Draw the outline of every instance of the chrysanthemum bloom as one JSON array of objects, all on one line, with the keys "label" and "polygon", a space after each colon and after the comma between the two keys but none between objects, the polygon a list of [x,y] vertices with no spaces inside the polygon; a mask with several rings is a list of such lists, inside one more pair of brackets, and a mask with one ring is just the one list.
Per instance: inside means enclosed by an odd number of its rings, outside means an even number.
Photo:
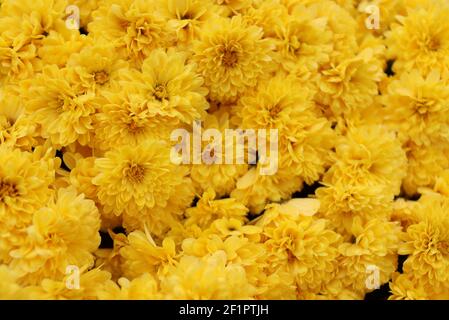
[{"label": "chrysanthemum bloom", "polygon": [[399,194],[402,180],[406,175],[406,157],[399,141],[392,132],[379,125],[357,127],[350,128],[345,137],[341,137],[336,145],[336,152],[333,165],[323,178],[322,182],[324,186],[316,189],[316,196],[322,202],[321,213],[326,217],[332,220],[334,224],[340,228],[346,228],[354,216],[374,217],[378,216],[388,217],[392,209],[394,196]]},{"label": "chrysanthemum bloom", "polygon": [[[68,35],[76,31],[71,30],[67,27],[64,19],[66,15],[65,10],[68,5],[68,0],[25,0],[21,1],[7,0],[2,3],[0,14],[0,26],[9,24],[9,29],[6,34],[13,37],[21,34],[25,36],[27,41],[25,43],[31,42],[39,47],[40,41],[53,31],[64,35]],[[12,25],[16,25],[16,28],[11,28]]]},{"label": "chrysanthemum bloom", "polygon": [[166,275],[161,280],[161,290],[167,299],[190,299],[199,300],[206,299],[210,300],[221,299],[253,299],[256,289],[248,281],[244,268],[238,264],[227,264],[227,254],[223,251],[218,251],[215,253],[201,258],[190,256],[186,256],[182,257],[177,265],[169,268]]},{"label": "chrysanthemum bloom", "polygon": [[398,17],[399,23],[393,24],[390,32],[386,33],[389,57],[396,59],[392,69],[397,73],[409,70],[416,68],[424,75],[433,69],[438,69],[441,73],[449,68],[449,22],[447,18],[449,14],[449,7],[445,1],[436,1],[434,2],[427,2],[425,6],[420,6],[414,9],[407,10],[407,15]]},{"label": "chrysanthemum bloom", "polygon": [[[2,67],[0,72],[9,74],[14,79],[23,79],[30,76],[36,71],[40,71],[43,62],[52,64],[60,61],[62,57],[66,56],[66,51],[70,52],[69,46],[71,39],[79,39],[79,32],[66,27],[66,15],[65,10],[69,4],[66,0],[37,0],[11,1],[7,0],[3,4],[0,11],[0,55],[2,62]],[[52,43],[55,39],[60,39],[60,42],[66,43],[66,47],[59,46],[59,51],[53,50],[51,59],[47,53],[49,48],[43,48],[47,45]]]},{"label": "chrysanthemum bloom", "polygon": [[392,278],[392,282],[390,282],[390,286],[391,294],[388,298],[390,300],[427,300],[430,298],[429,295],[431,289],[425,286],[425,283],[423,283],[414,277],[410,274],[403,274],[395,273]]},{"label": "chrysanthemum bloom", "polygon": [[434,292],[442,291],[449,292],[448,282],[449,272],[449,219],[448,215],[449,207],[449,199],[436,193],[423,195],[420,199],[415,213],[420,221],[408,227],[404,239],[405,243],[400,247],[399,254],[408,255],[403,267],[404,272],[412,275],[416,278],[421,279],[427,283],[433,288]]},{"label": "chrysanthemum bloom", "polygon": [[402,187],[407,195],[411,196],[417,194],[420,187],[426,187],[433,188],[437,178],[440,176],[443,170],[449,169],[449,144],[445,141],[437,141],[439,140],[433,142],[431,146],[418,146],[411,142],[407,143],[404,147],[407,151],[408,163],[408,168],[407,175],[404,180]]},{"label": "chrysanthemum bloom", "polygon": [[42,279],[47,277],[57,279],[65,275],[67,266],[74,265],[80,268],[86,265],[91,267],[94,261],[92,253],[97,249],[100,243],[100,237],[98,232],[100,224],[99,213],[93,201],[85,199],[83,195],[77,195],[75,188],[59,189],[56,199],[51,199],[47,205],[34,213],[32,224],[26,230],[27,238],[9,253],[11,259],[10,266],[18,272],[22,282],[32,284],[38,284]]},{"label": "chrysanthemum bloom", "polygon": [[193,200],[193,186],[190,179],[186,178],[188,172],[187,168],[173,164],[170,160],[170,149],[165,143],[148,140],[136,146],[127,145],[118,147],[106,153],[103,158],[98,158],[95,165],[99,173],[93,180],[94,184],[98,186],[98,192],[97,196],[105,212],[123,216],[124,224],[128,229],[135,229],[146,224],[151,232],[160,235],[172,224],[176,221],[177,217]]},{"label": "chrysanthemum bloom", "polygon": [[53,192],[49,188],[55,177],[55,170],[59,165],[58,161],[54,160],[50,151],[45,157],[40,158],[37,151],[33,154],[15,149],[11,149],[5,146],[0,146],[0,246],[0,260],[7,262],[11,260],[9,253],[14,246],[19,245],[25,236],[23,228],[27,227],[31,222],[36,211],[46,204]]},{"label": "chrysanthemum bloom", "polygon": [[387,88],[386,92],[383,97],[383,103],[387,108],[385,112],[391,120],[400,130],[400,136],[401,140],[406,141],[410,140],[418,146],[425,145],[430,146],[434,140],[445,140],[449,141],[449,88],[444,83],[439,71],[434,69],[424,78],[417,69],[411,71],[402,73],[399,79],[392,81]]},{"label": "chrysanthemum bloom", "polygon": [[[222,141],[214,141],[219,145],[221,142],[221,148],[217,147],[211,149],[207,149],[207,145],[215,143],[212,141],[203,141],[202,148],[203,152],[202,156],[206,156],[211,159],[214,163],[207,163],[195,164],[191,166],[191,177],[199,194],[201,194],[209,188],[212,188],[218,197],[222,197],[230,194],[235,189],[237,180],[245,174],[248,170],[248,163],[236,164],[237,152],[234,153],[233,164],[226,164],[226,157],[225,152],[230,148],[234,148],[235,139],[226,139],[226,130],[231,129],[229,113],[221,109],[213,114],[207,114],[204,121],[202,130],[213,129],[218,130],[222,136]],[[244,151],[247,152],[246,144]]]},{"label": "chrysanthemum bloom", "polygon": [[302,0],[299,1],[295,0],[282,0],[285,2],[291,2],[293,5],[292,12],[295,6],[305,4],[307,4],[307,7],[315,13],[317,17],[325,17],[327,21],[327,26],[332,33],[332,43],[333,49],[331,56],[343,55],[356,52],[357,48],[357,36],[356,38],[358,28],[356,20],[351,16],[351,12],[344,9],[338,1],[328,0],[311,0],[309,4]]},{"label": "chrysanthemum bloom", "polygon": [[318,17],[314,11],[304,6],[296,6],[291,14],[279,19],[273,27],[275,34],[274,38],[276,45],[276,61],[288,72],[297,64],[305,65],[309,70],[315,71],[324,63],[329,61],[329,56],[332,50],[332,34],[327,25],[327,21],[326,17]]},{"label": "chrysanthemum bloom", "polygon": [[87,46],[78,53],[71,55],[66,65],[71,68],[74,77],[79,77],[79,80],[86,89],[91,89],[96,90],[97,93],[101,93],[103,88],[110,86],[112,82],[118,80],[121,73],[125,72],[125,69],[128,68],[128,64],[118,56],[113,45],[99,42]]},{"label": "chrysanthemum bloom", "polygon": [[82,34],[78,32],[73,33],[68,36],[64,36],[59,33],[52,32],[42,40],[42,44],[38,50],[39,61],[44,65],[49,65],[54,64],[61,68],[65,67],[72,54],[79,53],[83,48],[91,43],[91,39]]},{"label": "chrysanthemum bloom", "polygon": [[317,101],[321,104],[329,106],[335,116],[340,116],[344,114],[349,116],[356,109],[365,106],[369,106],[374,102],[374,98],[378,92],[378,83],[381,81],[383,74],[382,70],[377,62],[372,49],[368,48],[355,56],[351,56],[339,57],[324,66],[320,70],[321,76],[318,81],[319,92],[317,95]]},{"label": "chrysanthemum bloom", "polygon": [[[205,97],[207,94],[207,90],[203,85],[204,82],[202,78],[197,72],[197,67],[194,63],[186,62],[187,54],[171,49],[167,51],[160,49],[153,51],[143,63],[140,72],[127,75],[126,85],[133,87],[143,94],[144,98],[148,100],[148,106],[149,112],[165,122],[167,127],[178,128],[182,123],[191,126],[193,121],[204,117],[209,106]],[[169,132],[167,138],[169,138]]]},{"label": "chrysanthemum bloom", "polygon": [[102,2],[99,8],[92,13],[93,20],[88,26],[89,33],[95,39],[104,39],[116,46],[123,56],[130,59],[132,63],[139,65],[154,49],[162,47],[168,47],[174,42],[175,38],[174,32],[167,27],[167,18],[163,16],[155,1],[139,0],[108,0]]},{"label": "chrysanthemum bloom", "polygon": [[[348,242],[341,244],[338,249],[340,253],[337,263],[338,267],[336,274],[338,280],[342,282],[344,287],[348,288],[363,297],[364,294],[387,282],[391,277],[397,266],[397,252],[400,242],[401,229],[398,223],[389,221],[384,219],[376,219],[364,220],[359,218],[355,218],[350,228],[351,237]],[[368,281],[368,275],[373,274],[373,283]]]},{"label": "chrysanthemum bloom", "polygon": [[243,129],[279,129],[279,137],[288,137],[293,136],[296,130],[300,131],[310,126],[317,124],[321,121],[315,105],[313,99],[314,92],[307,88],[303,88],[300,82],[296,80],[293,76],[287,77],[280,74],[267,80],[261,81],[254,90],[248,90],[239,100],[235,108],[235,116],[232,120],[234,124]]},{"label": "chrysanthemum bloom", "polygon": [[341,239],[340,235],[331,230],[327,220],[313,217],[319,207],[319,201],[308,199],[294,199],[282,205],[269,205],[257,225],[263,228],[263,242],[267,248],[267,272],[273,272],[277,269],[287,269],[295,280],[299,294],[303,292],[319,292],[323,285],[332,279],[336,266],[335,262],[338,255],[337,247]]},{"label": "chrysanthemum bloom", "polygon": [[235,100],[239,95],[249,88],[255,87],[259,79],[264,76],[272,63],[271,53],[273,48],[272,44],[269,40],[263,39],[263,33],[261,29],[255,26],[246,24],[241,16],[235,16],[231,18],[218,18],[209,24],[204,25],[199,36],[199,40],[194,42],[193,52],[194,52],[192,59],[198,64],[198,70],[205,79],[205,83],[210,91],[210,99],[222,102]]},{"label": "chrysanthemum bloom", "polygon": [[95,133],[94,142],[94,148],[101,150],[108,150],[116,146],[125,145],[137,145],[153,137],[159,137],[167,141],[169,137],[169,128],[173,126],[164,119],[158,119],[159,112],[156,108],[152,109],[148,107],[148,100],[140,93],[127,90],[119,91],[120,86],[116,85],[110,90],[103,91],[104,103],[94,118]]},{"label": "chrysanthemum bloom", "polygon": [[123,259],[123,263],[122,268],[124,276],[131,279],[138,277],[145,273],[149,273],[155,276],[159,274],[164,274],[169,266],[175,264],[177,254],[174,241],[168,237],[163,240],[159,247],[148,232],[134,231],[128,235],[128,243],[120,249],[120,254]]},{"label": "chrysanthemum bloom", "polygon": [[41,135],[45,138],[49,138],[54,145],[59,146],[65,146],[77,141],[85,146],[89,141],[92,129],[93,131],[92,116],[96,112],[94,100],[95,95],[93,91],[87,91],[81,87],[80,83],[69,81],[68,77],[69,69],[60,69],[53,65],[43,69],[43,73],[23,83],[22,88],[23,99],[27,111],[30,115],[31,119],[41,126]]}]

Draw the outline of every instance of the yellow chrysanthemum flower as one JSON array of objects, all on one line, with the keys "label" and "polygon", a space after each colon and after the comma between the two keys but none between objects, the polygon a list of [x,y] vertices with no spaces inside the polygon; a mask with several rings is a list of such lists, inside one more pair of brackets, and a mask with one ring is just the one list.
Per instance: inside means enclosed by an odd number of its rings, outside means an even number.
[{"label": "yellow chrysanthemum flower", "polygon": [[222,102],[235,100],[239,95],[249,88],[255,87],[259,79],[266,75],[267,67],[269,70],[272,63],[271,53],[273,46],[270,41],[262,38],[263,34],[262,30],[255,26],[247,25],[244,21],[241,16],[235,16],[231,18],[220,18],[214,19],[213,23],[207,24],[203,26],[198,40],[194,42],[193,52],[194,52],[192,59],[198,64],[198,70],[204,78],[206,85],[210,91],[210,99]]},{"label": "yellow chrysanthemum flower", "polygon": [[448,282],[449,256],[448,246],[449,244],[449,219],[447,214],[449,209],[449,199],[437,194],[426,194],[419,199],[419,206],[415,206],[417,216],[419,220],[418,222],[409,226],[404,237],[405,243],[400,247],[399,254],[409,255],[403,267],[405,273],[409,273],[416,278],[421,279],[433,287],[435,292],[439,291],[444,286],[449,293]]},{"label": "yellow chrysanthemum flower", "polygon": [[[383,219],[373,219],[365,221],[359,218],[355,218],[349,230],[351,234],[349,241],[341,244],[338,249],[340,253],[338,260],[338,269],[336,279],[342,282],[343,286],[362,296],[367,292],[371,291],[388,281],[395,270],[397,266],[397,254],[400,241],[401,229],[398,223],[393,222]],[[374,277],[373,282],[368,284],[368,277],[371,273]]]},{"label": "yellow chrysanthemum flower", "polygon": [[276,46],[276,61],[288,72],[297,64],[305,65],[310,71],[315,71],[324,63],[328,62],[332,48],[332,34],[327,25],[327,21],[326,17],[316,16],[315,11],[310,9],[303,5],[299,5],[294,8],[292,13],[274,22],[277,22],[273,27],[275,34],[274,39]]},{"label": "yellow chrysanthemum flower", "polygon": [[27,152],[22,152],[17,149],[11,149],[5,146],[0,146],[0,254],[0,259],[9,262],[11,258],[9,255],[10,250],[15,246],[19,245],[25,236],[23,229],[31,223],[36,211],[46,204],[53,192],[50,188],[51,183],[53,183],[55,178],[55,171],[59,166],[59,162],[53,159],[51,151],[49,151],[41,157],[37,149],[34,154]]},{"label": "yellow chrysanthemum flower", "polygon": [[204,81],[197,71],[197,67],[194,63],[186,62],[187,56],[185,53],[172,50],[167,51],[159,49],[153,51],[143,63],[141,68],[141,72],[130,74],[130,81],[129,85],[138,89],[148,101],[148,106],[151,111],[172,124],[172,128],[177,128],[180,123],[191,125],[193,121],[205,117],[205,111],[209,106],[205,98],[207,94],[207,90],[203,85]]},{"label": "yellow chrysanthemum flower", "polygon": [[93,121],[92,117],[96,110],[95,95],[94,91],[84,89],[79,82],[70,81],[70,69],[60,69],[53,65],[44,68],[42,73],[30,80],[23,83],[22,88],[23,99],[27,111],[30,115],[31,119],[41,126],[41,134],[43,138],[49,138],[54,145],[59,146],[65,146],[77,141],[84,145],[88,144],[93,128]]},{"label": "yellow chrysanthemum flower", "polygon": [[269,205],[257,225],[263,228],[263,241],[267,249],[267,267],[270,273],[278,269],[286,269],[294,277],[299,294],[306,292],[319,292],[324,284],[332,279],[336,266],[335,262],[338,255],[337,247],[341,240],[340,236],[329,228],[329,221],[312,217],[319,208],[319,201],[310,199],[294,199],[282,205]]},{"label": "yellow chrysanthemum flower", "polygon": [[430,145],[433,141],[442,139],[449,140],[449,90],[442,80],[440,73],[436,70],[431,71],[426,77],[422,77],[417,69],[402,73],[400,78],[391,82],[388,86],[386,94],[383,97],[386,108],[385,112],[391,115],[391,120],[400,128],[401,136],[401,140],[406,141],[410,140],[415,144],[419,146],[423,145]]},{"label": "yellow chrysanthemum flower", "polygon": [[130,58],[133,64],[139,65],[154,49],[161,47],[168,47],[174,42],[175,38],[174,31],[169,29],[167,25],[167,19],[157,7],[155,1],[139,0],[108,0],[102,2],[98,9],[92,13],[93,20],[88,26],[88,30],[94,39],[103,39],[113,44],[119,50],[123,57]]},{"label": "yellow chrysanthemum flower", "polygon": [[442,1],[427,2],[425,6],[419,6],[416,8],[407,10],[407,14],[398,18],[399,23],[396,23],[391,26],[391,32],[386,33],[389,56],[396,60],[393,67],[395,72],[402,72],[416,68],[424,75],[433,69],[436,69],[441,72],[447,71],[449,67],[449,24],[447,17],[449,14],[449,7],[446,2]]},{"label": "yellow chrysanthemum flower", "polygon": [[56,199],[49,200],[48,205],[35,212],[32,223],[26,230],[27,238],[9,253],[11,258],[10,266],[19,273],[21,281],[31,284],[36,284],[45,278],[57,278],[65,275],[67,266],[74,265],[80,267],[93,265],[94,259],[92,254],[98,247],[100,243],[100,237],[98,232],[100,224],[99,213],[93,201],[85,199],[83,195],[77,195],[75,188],[59,189]]},{"label": "yellow chrysanthemum flower", "polygon": [[170,151],[167,145],[161,142],[149,140],[135,146],[126,145],[113,149],[106,153],[105,157],[97,159],[95,165],[99,173],[91,182],[99,187],[97,196],[105,212],[123,216],[125,226],[131,229],[141,227],[146,223],[150,231],[159,235],[177,220],[177,216],[182,213],[183,209],[189,206],[193,198],[193,186],[190,179],[186,178],[188,172],[187,168],[173,164],[170,160]]}]

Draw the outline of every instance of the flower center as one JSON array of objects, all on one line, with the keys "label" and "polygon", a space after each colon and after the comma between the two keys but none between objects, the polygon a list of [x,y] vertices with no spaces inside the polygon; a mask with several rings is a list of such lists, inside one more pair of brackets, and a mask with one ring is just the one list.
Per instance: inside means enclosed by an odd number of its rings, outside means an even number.
[{"label": "flower center", "polygon": [[109,76],[107,72],[103,70],[94,73],[94,78],[95,82],[101,85],[103,85],[108,82],[109,78]]},{"label": "flower center", "polygon": [[168,97],[168,95],[167,90],[165,85],[159,84],[155,86],[154,91],[154,95],[157,100],[161,101],[166,98]]},{"label": "flower center", "polygon": [[429,100],[424,98],[422,99],[418,99],[415,104],[415,106],[416,112],[417,112],[422,115],[426,114],[427,113],[431,110],[432,106],[435,102],[434,100]]},{"label": "flower center", "polygon": [[277,103],[275,106],[271,107],[269,111],[270,115],[272,118],[276,118],[278,115],[282,110],[282,109]]},{"label": "flower center", "polygon": [[441,45],[440,40],[436,38],[432,38],[428,41],[427,48],[431,51],[438,51]]},{"label": "flower center", "polygon": [[238,60],[238,54],[235,50],[231,49],[224,49],[223,53],[222,54],[222,64],[226,67],[231,68],[235,66],[237,64]]},{"label": "flower center", "polygon": [[14,198],[12,197],[17,197],[19,194],[19,192],[17,188],[14,184],[4,181],[1,181],[0,179],[0,202],[4,202],[6,198],[7,197]]},{"label": "flower center", "polygon": [[143,166],[136,164],[130,164],[126,171],[126,178],[130,181],[134,183],[140,183],[144,180],[145,174],[145,169]]}]

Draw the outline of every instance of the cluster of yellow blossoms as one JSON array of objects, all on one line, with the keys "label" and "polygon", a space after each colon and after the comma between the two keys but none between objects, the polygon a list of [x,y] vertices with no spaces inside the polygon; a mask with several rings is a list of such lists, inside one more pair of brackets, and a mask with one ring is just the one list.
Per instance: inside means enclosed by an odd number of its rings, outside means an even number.
[{"label": "cluster of yellow blossoms", "polygon": [[[449,299],[449,1],[442,0],[2,0],[0,14],[0,299],[363,299],[366,294],[385,284],[391,299]],[[199,119],[205,129],[277,129],[279,133],[279,170],[273,175],[261,175],[260,164],[176,164],[171,161],[171,131],[181,128],[189,129]],[[379,28],[368,28],[367,19],[376,19],[366,9],[373,5],[379,9]],[[79,275],[66,272],[79,267]]]}]

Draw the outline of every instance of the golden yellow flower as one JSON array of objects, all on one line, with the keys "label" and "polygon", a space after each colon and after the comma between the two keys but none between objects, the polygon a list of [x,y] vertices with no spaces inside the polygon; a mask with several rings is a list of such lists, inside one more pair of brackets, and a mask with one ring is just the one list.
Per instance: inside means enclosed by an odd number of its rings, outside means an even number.
[{"label": "golden yellow flower", "polygon": [[186,62],[187,54],[170,49],[166,51],[162,49],[158,49],[153,51],[143,63],[141,68],[141,72],[129,74],[129,85],[138,89],[148,101],[148,107],[152,113],[156,114],[172,125],[172,128],[177,128],[180,123],[191,125],[193,121],[204,117],[209,106],[205,97],[207,94],[207,90],[203,85],[204,81],[197,71],[197,67],[194,63]]},{"label": "golden yellow flower", "polygon": [[395,72],[401,72],[417,68],[424,75],[433,69],[443,72],[449,68],[449,24],[447,17],[449,14],[449,7],[446,2],[440,1],[434,2],[427,2],[425,6],[419,6],[416,8],[407,10],[407,15],[398,17],[398,23],[392,24],[391,31],[386,33],[389,56],[395,60],[393,68]]},{"label": "golden yellow flower", "polygon": [[339,116],[343,114],[349,114],[358,108],[370,106],[374,102],[374,98],[378,92],[378,84],[382,79],[383,73],[379,63],[376,60],[374,52],[371,48],[367,48],[355,56],[345,56],[342,58],[333,59],[320,70],[321,77],[318,81],[319,93],[316,100],[321,104],[329,106],[335,116]]},{"label": "golden yellow flower", "polygon": [[405,243],[400,247],[399,254],[409,255],[407,259],[404,263],[404,272],[412,274],[416,278],[421,279],[433,287],[434,287],[436,292],[442,286],[447,286],[448,279],[449,259],[449,226],[449,219],[447,214],[449,210],[449,199],[438,194],[425,194],[419,200],[419,205],[415,207],[416,211],[415,213],[419,219],[418,222],[409,226],[404,237]]},{"label": "golden yellow flower", "polygon": [[26,230],[27,237],[19,246],[10,251],[11,260],[10,266],[18,272],[22,281],[31,284],[38,284],[44,277],[57,278],[66,274],[66,266],[73,265],[80,267],[93,265],[94,259],[92,254],[98,247],[100,243],[100,237],[98,232],[100,224],[99,213],[93,201],[85,199],[83,195],[77,195],[75,188],[59,189],[56,199],[51,199],[47,205],[34,213],[32,224]]},{"label": "golden yellow flower", "polygon": [[273,28],[275,32],[274,40],[276,45],[276,61],[281,65],[284,70],[288,72],[296,65],[305,65],[308,70],[315,71],[324,63],[328,62],[333,47],[332,42],[332,34],[328,26],[326,17],[316,16],[315,11],[310,9],[303,5],[294,8],[292,13],[275,21]]},{"label": "golden yellow flower", "polygon": [[410,196],[417,194],[420,187],[426,187],[433,188],[437,178],[440,176],[443,170],[449,169],[449,146],[446,141],[436,141],[430,146],[418,146],[410,142],[404,146],[407,151],[408,163],[408,171],[402,186],[406,194]]},{"label": "golden yellow flower", "polygon": [[414,69],[409,72],[402,73],[399,79],[393,81],[388,85],[386,93],[383,97],[386,108],[385,112],[390,115],[391,119],[400,130],[401,134],[401,140],[406,141],[410,140],[418,146],[425,145],[431,145],[433,141],[442,139],[449,140],[449,89],[444,83],[439,71],[435,69],[430,72],[426,77],[421,76],[418,70]]},{"label": "golden yellow flower", "polygon": [[175,38],[174,32],[168,29],[167,23],[167,19],[158,8],[155,1],[139,0],[107,0],[102,2],[98,9],[92,13],[93,20],[88,26],[89,33],[95,39],[103,39],[113,44],[120,52],[124,58],[129,58],[133,64],[140,65],[143,60],[155,49],[161,47],[168,47],[174,42]]},{"label": "golden yellow flower", "polygon": [[93,123],[92,115],[96,112],[94,99],[96,94],[91,90],[86,91],[79,82],[68,81],[69,69],[60,69],[53,65],[44,68],[43,72],[34,78],[23,83],[22,87],[22,91],[25,107],[31,119],[41,126],[41,134],[43,138],[49,138],[54,145],[59,146],[65,146],[77,141],[84,145],[88,144],[93,128]]},{"label": "golden yellow flower", "polygon": [[113,81],[117,81],[122,73],[128,68],[128,64],[118,56],[113,45],[100,42],[98,42],[92,45],[84,47],[79,53],[75,53],[71,55],[66,65],[73,70],[74,75],[83,85],[87,89],[96,89],[98,93],[105,87],[109,87]]},{"label": "golden yellow flower", "polygon": [[123,216],[125,226],[134,229],[142,226],[146,223],[150,231],[159,235],[177,220],[177,215],[182,214],[182,210],[189,206],[193,198],[193,186],[190,179],[186,178],[188,172],[187,168],[173,164],[170,160],[170,150],[166,144],[152,140],[148,140],[136,146],[126,145],[118,147],[106,153],[105,157],[97,159],[95,165],[99,173],[92,182],[99,187],[97,196],[105,212]]},{"label": "golden yellow flower", "polygon": [[319,206],[318,200],[302,199],[294,199],[282,205],[269,205],[257,225],[263,228],[263,242],[267,248],[267,269],[272,272],[279,268],[286,269],[294,276],[298,291],[313,292],[319,292],[324,284],[331,280],[336,269],[336,259],[338,255],[337,247],[342,237],[330,229],[329,221],[313,217]]},{"label": "golden yellow flower", "polygon": [[[398,223],[392,222],[385,219],[375,219],[365,220],[355,217],[349,230],[351,235],[350,239],[346,242],[341,244],[338,249],[340,253],[338,260],[337,280],[342,282],[343,286],[362,296],[366,293],[374,290],[376,286],[379,286],[389,281],[397,266],[397,255],[400,242],[401,229]],[[368,275],[373,275],[373,283],[369,283]]]},{"label": "golden yellow flower", "polygon": [[424,287],[424,284],[409,274],[403,274],[395,273],[393,276],[392,282],[390,282],[391,295],[388,300],[429,300],[428,288]]},{"label": "golden yellow flower", "polygon": [[199,40],[195,41],[193,49],[194,53],[192,59],[198,64],[198,70],[205,80],[206,85],[210,91],[210,99],[222,102],[235,100],[244,91],[257,85],[258,80],[264,76],[272,63],[271,53],[273,48],[272,43],[268,40],[263,38],[263,33],[261,29],[255,26],[247,25],[244,21],[241,16],[235,16],[231,18],[216,18],[213,22],[204,25],[199,36]]},{"label": "golden yellow flower", "polygon": [[1,231],[0,242],[0,257],[3,258],[8,255],[10,249],[12,244],[19,240],[19,234],[22,235],[21,229],[28,226],[31,222],[36,211],[46,204],[52,195],[52,191],[49,186],[55,180],[55,170],[60,164],[51,157],[53,156],[50,149],[43,157],[39,157],[39,150],[36,150],[34,154],[27,152],[23,152],[17,149],[11,149],[6,146],[0,146],[0,227]]}]

